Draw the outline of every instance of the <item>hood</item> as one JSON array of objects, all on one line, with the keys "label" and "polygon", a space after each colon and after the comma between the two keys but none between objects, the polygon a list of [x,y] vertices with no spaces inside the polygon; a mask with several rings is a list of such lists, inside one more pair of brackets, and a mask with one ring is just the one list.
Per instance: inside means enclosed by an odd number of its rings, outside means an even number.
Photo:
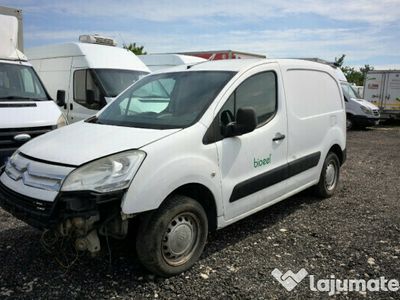
[{"label": "hood", "polygon": [[89,123],[83,121],[60,128],[38,137],[25,144],[19,149],[22,153],[37,159],[74,166],[78,166],[90,161],[116,153],[127,150],[134,149],[139,149],[145,145],[172,134],[180,130],[180,129],[161,130],[126,127],[98,124]]},{"label": "hood", "polygon": [[60,110],[52,100],[47,101],[0,101],[0,128],[24,128],[29,127],[52,126],[57,124],[57,121],[61,114]]},{"label": "hood", "polygon": [[372,110],[379,110],[379,108],[373,104],[363,99],[361,99],[351,98],[357,101],[359,103],[366,107],[370,108]]}]

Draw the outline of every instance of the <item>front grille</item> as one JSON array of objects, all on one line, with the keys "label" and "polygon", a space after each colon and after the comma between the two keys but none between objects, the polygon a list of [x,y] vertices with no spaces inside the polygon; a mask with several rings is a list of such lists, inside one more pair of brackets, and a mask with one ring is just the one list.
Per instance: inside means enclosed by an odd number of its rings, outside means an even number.
[{"label": "front grille", "polygon": [[7,151],[15,150],[21,146],[24,142],[15,141],[14,137],[20,134],[29,134],[33,138],[48,132],[56,128],[53,126],[40,126],[42,127],[20,128],[12,128],[0,129],[0,150]]},{"label": "front grille", "polygon": [[53,207],[53,202],[44,201],[29,197],[23,195],[13,191],[0,182],[0,199],[5,201],[15,206],[17,206],[25,210],[35,213],[43,215],[50,215]]},{"label": "front grille", "polygon": [[48,202],[25,196],[15,192],[9,189],[0,182],[0,205],[3,209],[7,211],[13,215],[17,218],[25,222],[30,225],[40,229],[48,228],[54,223],[53,212],[56,203]]},{"label": "front grille", "polygon": [[375,110],[371,110],[373,111],[373,115],[376,116],[378,116],[379,118],[380,114],[378,109],[373,109]]}]

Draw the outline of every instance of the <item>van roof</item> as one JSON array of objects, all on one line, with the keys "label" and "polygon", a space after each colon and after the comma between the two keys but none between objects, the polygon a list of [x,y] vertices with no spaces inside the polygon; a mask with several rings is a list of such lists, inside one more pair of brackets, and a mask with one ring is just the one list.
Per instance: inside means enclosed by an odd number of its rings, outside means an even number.
[{"label": "van roof", "polygon": [[168,65],[173,66],[192,63],[203,62],[207,61],[206,59],[198,57],[188,55],[176,54],[148,54],[144,55],[140,55],[138,56],[145,64],[149,66]]},{"label": "van roof", "polygon": [[[178,66],[164,71],[165,72],[184,71],[184,70],[193,71],[205,71],[209,70],[222,71],[244,71],[259,65],[271,63],[277,63],[282,66],[289,66],[292,68],[308,68],[324,70],[330,73],[333,73],[333,68],[325,64],[320,63],[316,62],[298,59],[231,59],[229,60],[225,60],[207,61],[189,65]],[[160,73],[163,72],[161,69]]]},{"label": "van roof", "polygon": [[26,49],[25,52],[29,60],[36,60],[56,58],[85,56],[88,66],[86,67],[97,68],[132,69],[142,71],[151,72],[139,58],[131,52],[125,49],[117,47],[86,43],[66,43],[62,44],[50,45]]}]

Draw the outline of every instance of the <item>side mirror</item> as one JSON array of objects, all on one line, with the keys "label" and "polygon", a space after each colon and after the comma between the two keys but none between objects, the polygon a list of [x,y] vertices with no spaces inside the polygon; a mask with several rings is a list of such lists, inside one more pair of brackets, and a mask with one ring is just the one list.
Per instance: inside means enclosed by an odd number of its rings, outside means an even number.
[{"label": "side mirror", "polygon": [[242,135],[253,131],[257,126],[257,119],[255,110],[251,107],[246,107],[244,108],[239,108],[236,114],[236,121],[230,123],[224,128],[222,133],[224,137],[229,137]]},{"label": "side mirror", "polygon": [[65,97],[65,90],[57,90],[57,94],[56,103],[59,107],[66,106]]},{"label": "side mirror", "polygon": [[95,95],[93,90],[86,90],[86,100],[87,104],[91,105],[94,104],[95,100]]}]

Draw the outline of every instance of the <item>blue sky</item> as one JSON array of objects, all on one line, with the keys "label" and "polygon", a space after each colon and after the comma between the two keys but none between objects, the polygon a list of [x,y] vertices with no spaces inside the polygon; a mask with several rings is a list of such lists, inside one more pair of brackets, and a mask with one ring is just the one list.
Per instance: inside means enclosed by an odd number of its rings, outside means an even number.
[{"label": "blue sky", "polygon": [[224,0],[185,0],[154,1],[150,0],[100,0],[96,1],[84,0],[18,0],[6,1],[0,0],[0,5],[22,8],[24,15],[24,33],[25,47],[76,41],[80,34],[96,33],[114,37],[120,44],[134,42],[144,46],[146,51],[151,53],[230,49],[264,54],[268,57],[318,57],[329,60],[346,53],[345,64],[355,66],[370,64],[379,68],[400,68],[400,0],[334,0],[254,0],[250,1]]}]

